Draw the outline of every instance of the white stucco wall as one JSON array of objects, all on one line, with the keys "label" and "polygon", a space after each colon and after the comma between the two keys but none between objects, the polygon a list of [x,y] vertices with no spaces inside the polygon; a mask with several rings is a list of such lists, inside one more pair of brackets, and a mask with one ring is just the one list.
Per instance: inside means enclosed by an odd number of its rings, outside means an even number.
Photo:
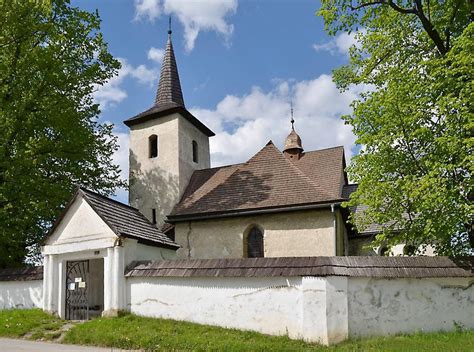
[{"label": "white stucco wall", "polygon": [[139,260],[161,260],[176,259],[176,251],[171,249],[164,248],[153,246],[151,246],[140,243],[136,240],[125,238],[123,242],[125,258],[125,266],[129,265],[131,262]]},{"label": "white stucco wall", "polygon": [[77,197],[55,230],[47,240],[43,249],[43,254],[47,254],[70,253],[89,250],[93,250],[113,246],[117,236],[82,197]]},{"label": "white stucco wall", "polygon": [[[185,118],[181,117],[178,122],[179,124],[179,187],[180,191],[179,198],[183,195],[184,191],[188,185],[193,172],[201,169],[210,168],[210,158],[209,137],[204,134]],[[196,141],[198,148],[198,162],[193,162],[193,154],[192,141]]]},{"label": "white stucco wall", "polygon": [[[129,156],[130,173],[129,182],[129,204],[139,209],[148,219],[152,220],[152,209],[157,209],[157,220],[160,225],[176,203],[179,196],[179,133],[178,122],[180,115],[175,113],[168,116],[150,120],[130,127]],[[149,138],[152,134],[158,136],[158,156],[154,158],[149,158]]]},{"label": "white stucco wall", "polygon": [[453,330],[455,322],[460,323],[467,328],[474,329],[474,278],[468,278],[382,279],[359,278],[350,278],[348,290],[349,332],[350,337],[393,334],[400,333],[411,333],[419,331],[428,331]]},{"label": "white stucco wall", "polygon": [[474,278],[379,279],[346,277],[267,277],[263,278],[241,277],[177,278],[163,277],[133,277],[127,279],[127,308],[138,315],[173,319],[245,330],[251,330],[274,335],[287,335],[291,338],[299,338],[323,344],[337,343],[351,337],[447,330],[453,330],[456,322],[469,329],[474,329]]},{"label": "white stucco wall", "polygon": [[[130,150],[129,161],[130,165],[129,200],[130,205],[139,209],[148,219],[152,220],[152,209],[156,209],[158,226],[162,224],[165,218],[171,211],[182,195],[194,170],[210,167],[209,138],[177,112],[173,114],[144,122],[130,127]],[[154,158],[149,158],[149,139],[150,135],[156,135],[158,139],[158,156]],[[192,157],[192,143],[194,139],[198,145],[198,162],[194,163]]]},{"label": "white stucco wall", "polygon": [[127,278],[127,287],[129,300],[128,305],[131,312],[144,316],[158,317],[247,330],[253,330],[265,333],[279,335],[287,334],[295,339],[301,335],[301,303],[302,297],[301,278],[281,278],[131,278]]},{"label": "white stucco wall", "polygon": [[263,231],[265,257],[316,256],[334,256],[334,237],[333,214],[330,209],[317,210],[301,211],[235,217],[177,223],[175,230],[175,240],[181,247],[177,252],[178,258],[196,258],[200,259],[219,258],[242,258],[244,254],[244,235],[253,224],[258,225]]},{"label": "white stucco wall", "polygon": [[42,308],[43,304],[43,280],[30,280],[26,281],[0,281],[0,309],[6,309],[19,308],[23,309],[36,308]]}]

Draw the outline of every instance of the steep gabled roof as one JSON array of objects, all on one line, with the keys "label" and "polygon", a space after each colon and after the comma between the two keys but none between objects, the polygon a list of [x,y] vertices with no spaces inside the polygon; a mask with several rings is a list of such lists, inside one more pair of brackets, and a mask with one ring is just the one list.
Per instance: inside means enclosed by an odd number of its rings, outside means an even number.
[{"label": "steep gabled roof", "polygon": [[[282,208],[291,206],[327,203],[341,200],[341,193],[337,194],[336,189],[342,190],[341,181],[343,158],[341,153],[323,153],[322,157],[330,157],[334,159],[316,163],[314,167],[337,164],[333,175],[321,171],[313,170],[309,163],[314,162],[315,157],[311,156],[301,163],[294,163],[286,158],[271,141],[267,145],[245,163],[218,168],[196,171],[193,175],[189,184],[181,200],[168,217],[170,221],[177,221],[181,218],[193,216],[210,216],[225,213],[236,213],[249,210]],[[320,180],[321,175],[327,175],[331,180]],[[321,185],[322,182],[326,188]],[[301,160],[305,159],[304,155]]]},{"label": "steep gabled roof", "polygon": [[168,31],[168,40],[164,56],[163,57],[159,83],[155,100],[155,105],[162,106],[172,103],[184,107],[184,101],[181,88],[177,65],[176,62],[171,37],[171,30]]},{"label": "steep gabled roof", "polygon": [[174,51],[171,38],[171,29],[168,32],[168,40],[166,50],[163,58],[159,82],[155,99],[153,106],[145,111],[135,116],[124,121],[128,127],[154,119],[170,115],[177,112],[207,136],[215,136],[214,132],[212,131],[188,111],[185,107]]},{"label": "steep gabled roof", "polygon": [[143,215],[135,208],[129,206],[91,191],[80,187],[69,204],[53,226],[49,233],[48,238],[59,224],[71,205],[78,197],[82,197],[117,236],[135,239],[142,243],[159,247],[178,249],[180,246],[170,239],[157,228]]},{"label": "steep gabled roof", "polygon": [[310,178],[314,180],[329,194],[335,198],[340,199],[342,196],[342,190],[343,186],[347,181],[344,170],[346,165],[345,166],[344,148],[341,146],[307,152],[302,154],[299,160],[293,160],[294,164],[305,174]]}]

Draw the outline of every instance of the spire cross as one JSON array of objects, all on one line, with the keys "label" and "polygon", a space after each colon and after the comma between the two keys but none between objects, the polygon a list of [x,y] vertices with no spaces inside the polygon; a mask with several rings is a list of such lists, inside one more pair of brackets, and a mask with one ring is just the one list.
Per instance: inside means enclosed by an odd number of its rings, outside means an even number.
[{"label": "spire cross", "polygon": [[290,121],[292,125],[292,129],[294,129],[294,121],[295,123],[293,116],[293,104],[291,99],[290,103],[290,107],[291,119]]}]

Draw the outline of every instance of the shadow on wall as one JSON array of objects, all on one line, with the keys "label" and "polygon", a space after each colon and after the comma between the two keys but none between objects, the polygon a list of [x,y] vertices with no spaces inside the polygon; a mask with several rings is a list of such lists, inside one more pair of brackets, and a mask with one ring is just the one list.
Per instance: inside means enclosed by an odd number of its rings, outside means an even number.
[{"label": "shadow on wall", "polygon": [[[161,224],[166,217],[170,212],[179,199],[179,186],[177,180],[169,173],[158,168],[147,171],[142,171],[141,164],[137,160],[136,154],[130,151],[130,172],[129,197],[130,205],[141,210],[150,221],[152,217],[152,208],[156,208],[156,213],[157,223]],[[134,199],[131,195],[135,195]]]},{"label": "shadow on wall", "polygon": [[[263,202],[269,198],[271,193],[271,187],[267,184],[271,182],[273,175],[269,173],[257,175],[249,171],[236,170],[226,181],[210,191],[199,199],[199,204],[206,204],[206,211],[220,211],[230,209],[235,209],[256,204]],[[193,212],[193,210],[199,211],[201,209],[194,209],[194,202],[181,208],[184,210]]]},{"label": "shadow on wall", "polygon": [[42,281],[12,281],[10,282],[0,282],[0,309],[27,308],[37,308],[42,306]]}]

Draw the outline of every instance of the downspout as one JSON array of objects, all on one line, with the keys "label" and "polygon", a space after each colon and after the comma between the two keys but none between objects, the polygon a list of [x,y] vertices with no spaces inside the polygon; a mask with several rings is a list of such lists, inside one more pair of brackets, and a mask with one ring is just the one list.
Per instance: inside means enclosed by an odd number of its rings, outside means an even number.
[{"label": "downspout", "polygon": [[337,222],[335,209],[335,205],[333,202],[331,205],[331,211],[333,215],[333,220],[334,238],[334,256],[337,256]]}]

